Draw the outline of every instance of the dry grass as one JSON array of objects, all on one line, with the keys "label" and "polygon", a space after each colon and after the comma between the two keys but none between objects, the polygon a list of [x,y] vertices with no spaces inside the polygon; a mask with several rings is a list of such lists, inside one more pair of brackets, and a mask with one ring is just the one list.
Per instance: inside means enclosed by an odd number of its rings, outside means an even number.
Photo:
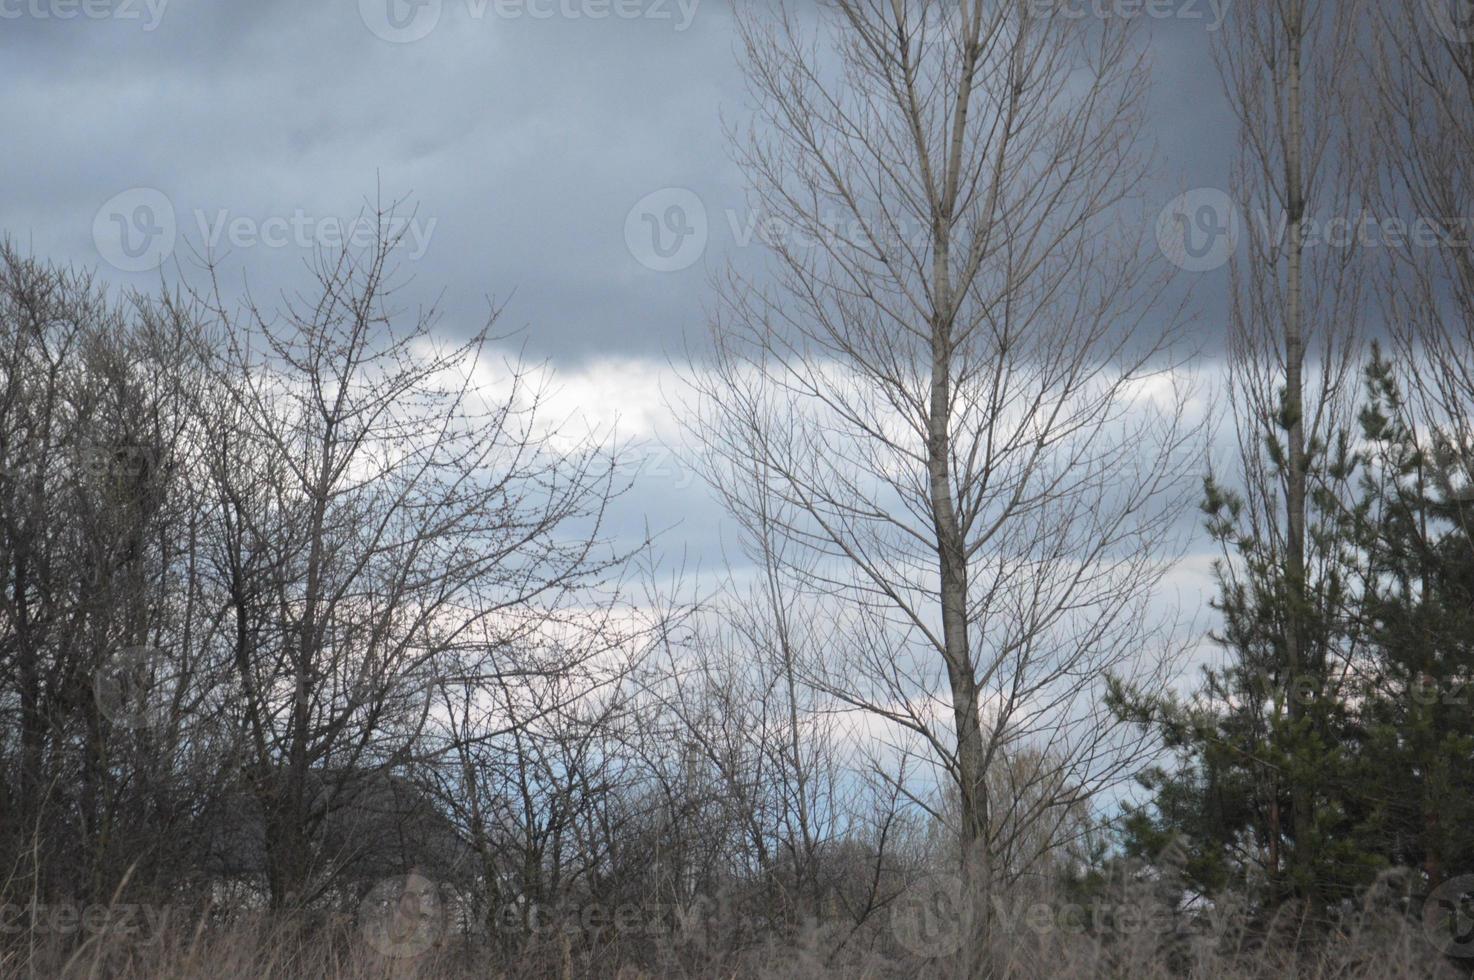
[{"label": "dry grass", "polygon": [[[854,935],[836,953],[835,930],[817,930],[776,941],[749,940],[729,945],[689,936],[623,941],[618,936],[592,943],[579,936],[552,936],[511,949],[452,936],[422,943],[412,931],[391,942],[346,919],[289,922],[237,919],[226,922],[179,915],[167,917],[155,931],[6,934],[0,953],[0,977],[142,980],[313,980],[529,978],[644,980],[657,977],[808,978],[958,977],[958,969],[945,960],[924,960],[897,949],[887,923]],[[1469,976],[1474,961],[1449,961],[1438,954],[1419,925],[1400,916],[1357,917],[1315,944],[1315,953],[1296,953],[1286,925],[1279,941],[1252,940],[1230,920],[1192,936],[1147,930],[1101,937],[1073,930],[1016,929],[1001,935],[991,975],[1002,980],[1066,977],[1159,978],[1281,978],[1395,980]]]}]

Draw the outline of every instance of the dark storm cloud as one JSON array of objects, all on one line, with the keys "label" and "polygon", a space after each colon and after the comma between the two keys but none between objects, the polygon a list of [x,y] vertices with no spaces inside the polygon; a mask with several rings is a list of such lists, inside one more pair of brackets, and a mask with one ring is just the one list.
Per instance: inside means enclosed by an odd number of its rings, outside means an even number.
[{"label": "dark storm cloud", "polygon": [[[480,320],[486,296],[516,294],[508,323],[527,327],[533,349],[566,363],[611,354],[661,354],[701,327],[706,270],[742,248],[751,217],[742,210],[741,178],[729,161],[720,114],[739,120],[746,109],[727,0],[359,0],[208,3],[197,0],[0,0],[0,57],[9,95],[0,111],[7,144],[0,218],[7,232],[52,258],[92,265],[126,280],[92,240],[99,207],[134,188],[158,191],[173,209],[180,259],[209,242],[266,295],[297,280],[309,246],[334,243],[365,201],[408,195],[417,209],[405,268],[421,297],[442,296],[450,331]],[[1162,149],[1146,209],[1188,187],[1224,185],[1232,142],[1207,45],[1214,10],[1203,0],[1180,0],[1173,16],[1150,19],[1158,81],[1151,95],[1151,136]],[[642,237],[681,231],[627,220],[635,203],[668,187],[693,191],[707,212],[704,241],[679,271],[657,272],[636,260]],[[1067,12],[1097,16],[1091,0],[1057,0]],[[131,226],[137,202],[124,196],[117,211]]]},{"label": "dark storm cloud", "polygon": [[[262,300],[300,285],[311,250],[353,236],[351,220],[368,201],[407,197],[403,273],[414,281],[400,299],[404,307],[439,299],[446,333],[463,334],[484,318],[488,296],[513,297],[503,325],[522,329],[530,352],[570,375],[608,358],[647,359],[653,369],[703,331],[709,271],[729,259],[760,262],[738,174],[724,141],[723,119],[740,124],[747,111],[728,0],[368,0],[217,2],[182,0],[0,0],[0,68],[8,96],[0,105],[5,150],[0,167],[0,228],[41,257],[99,268],[111,280],[152,286],[162,249],[165,276],[201,280],[192,253],[213,245],[229,285],[247,281]],[[1190,17],[1206,0],[1178,0],[1177,15],[1150,19],[1156,83],[1149,95],[1148,137],[1160,151],[1140,209],[1149,221],[1161,205],[1186,188],[1224,186],[1233,152],[1232,130],[1209,52],[1211,18]],[[700,550],[713,551],[720,521],[701,484],[645,473],[628,501],[630,528],[652,511]],[[1220,310],[1224,272],[1182,276],[1182,287],[1196,282],[1203,308]],[[1199,327],[1209,339],[1223,335],[1222,316],[1205,316]],[[698,226],[693,208],[670,206],[695,199],[706,217]],[[589,404],[590,410],[611,415],[618,405]],[[629,385],[650,384],[632,371]]]},{"label": "dark storm cloud", "polygon": [[[538,351],[570,360],[612,352],[657,353],[700,319],[701,269],[661,276],[636,264],[625,245],[625,216],[636,201],[658,186],[687,185],[713,201],[734,198],[737,184],[723,144],[718,108],[741,101],[728,15],[716,2],[699,5],[682,31],[682,6],[671,0],[646,5],[673,18],[539,18],[502,0],[445,3],[434,31],[410,44],[391,43],[373,33],[357,0],[327,3],[211,4],[173,0],[150,31],[145,20],[22,17],[0,20],[0,58],[10,95],[0,113],[8,146],[0,218],[8,232],[48,257],[109,268],[91,236],[100,205],[135,187],[156,190],[173,206],[181,257],[213,236],[264,293],[299,277],[303,226],[310,244],[323,226],[354,215],[367,198],[410,196],[421,228],[434,232],[421,260],[405,262],[423,296],[444,295],[448,329],[481,317],[485,295],[517,293],[508,321],[527,326]],[[229,221],[240,219],[245,235],[231,235]]]}]

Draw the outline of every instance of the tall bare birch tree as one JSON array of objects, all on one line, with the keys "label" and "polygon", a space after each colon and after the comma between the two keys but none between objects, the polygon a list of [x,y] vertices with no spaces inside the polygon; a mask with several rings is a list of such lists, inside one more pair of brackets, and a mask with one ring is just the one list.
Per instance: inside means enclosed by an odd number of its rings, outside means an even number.
[{"label": "tall bare birch tree", "polygon": [[[923,745],[959,795],[958,864],[975,921],[962,969],[976,971],[988,946],[988,899],[1004,878],[1001,835],[1044,824],[1130,772],[1140,737],[1114,722],[1101,697],[1108,673],[1157,673],[1148,597],[1164,570],[1192,426],[1186,420],[1187,391],[1169,353],[1179,317],[1160,306],[1161,268],[1146,251],[1131,195],[1143,173],[1137,138],[1146,72],[1125,20],[1087,21],[1047,15],[1028,2],[840,0],[742,17],[742,36],[757,121],[734,140],[773,259],[771,277],[758,282],[731,272],[714,321],[715,356],[693,372],[702,441],[733,480],[749,479],[756,465],[772,502],[750,518],[773,527],[787,587],[825,601],[827,641],[806,670],[807,683]],[[985,775],[1027,746],[1052,763],[1030,766],[1029,781],[1051,792],[992,798]]]},{"label": "tall bare birch tree", "polygon": [[1444,444],[1440,450],[1455,481],[1474,482],[1474,368],[1469,357],[1474,348],[1474,130],[1474,21],[1459,21],[1451,8],[1434,4],[1380,9],[1369,91],[1373,94],[1369,146],[1374,156],[1365,172],[1377,176],[1374,198],[1378,215],[1404,217],[1398,235],[1384,247],[1386,285],[1378,293],[1400,360],[1412,368],[1407,379],[1423,420]]},{"label": "tall bare birch tree", "polygon": [[[1418,458],[1403,460],[1402,480],[1444,507],[1425,507],[1415,530],[1422,554],[1439,555],[1439,535],[1450,525],[1469,539],[1474,512],[1474,206],[1474,21],[1467,6],[1430,4],[1378,8],[1374,44],[1369,47],[1369,138],[1363,142],[1377,215],[1400,222],[1379,252],[1383,277],[1378,294],[1393,350],[1397,380],[1405,394],[1408,441]],[[1419,790],[1400,803],[1414,812],[1414,838],[1422,851],[1422,868],[1430,892],[1458,873],[1459,840],[1463,833],[1454,812],[1456,796],[1438,782],[1441,765],[1463,765],[1437,742],[1413,766]],[[1407,717],[1422,720],[1441,707],[1464,711],[1461,699],[1431,706],[1389,672],[1378,676],[1388,701]],[[1441,651],[1421,666],[1414,684],[1432,686],[1431,672],[1457,669],[1458,655]],[[1442,723],[1424,721],[1419,728],[1443,739],[1453,734]],[[1408,737],[1407,744],[1422,750],[1425,739]],[[1429,591],[1425,580],[1414,589],[1420,597]]]},{"label": "tall bare birch tree", "polygon": [[[1273,682],[1267,723],[1270,729],[1307,737],[1307,708],[1336,702],[1339,657],[1325,628],[1338,592],[1334,553],[1315,546],[1311,515],[1318,492],[1340,499],[1348,488],[1333,475],[1339,434],[1347,431],[1359,393],[1357,355],[1364,293],[1358,272],[1357,201],[1348,166],[1343,90],[1352,77],[1356,4],[1311,0],[1274,0],[1242,6],[1229,21],[1214,52],[1231,107],[1237,118],[1242,151],[1234,172],[1234,198],[1248,210],[1247,247],[1231,259],[1230,391],[1244,481],[1245,541],[1253,541],[1277,580],[1275,663],[1266,668]],[[1268,877],[1278,888],[1286,872],[1298,894],[1312,890],[1317,759],[1293,749],[1267,769]],[[1246,588],[1236,570],[1225,567],[1230,588]],[[1289,817],[1282,813],[1281,793],[1288,796]]]}]

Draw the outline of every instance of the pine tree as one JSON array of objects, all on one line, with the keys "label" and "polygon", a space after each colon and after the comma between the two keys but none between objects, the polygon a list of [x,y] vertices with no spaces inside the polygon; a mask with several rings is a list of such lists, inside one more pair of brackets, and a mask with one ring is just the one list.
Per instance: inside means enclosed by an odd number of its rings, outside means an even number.
[{"label": "pine tree", "polygon": [[[1197,896],[1244,896],[1264,921],[1290,904],[1312,921],[1327,921],[1386,869],[1411,869],[1422,894],[1474,868],[1474,713],[1474,502],[1468,462],[1451,449],[1458,441],[1414,421],[1399,392],[1394,368],[1374,346],[1357,447],[1342,433],[1330,453],[1316,447],[1311,539],[1319,559],[1300,619],[1324,669],[1286,678],[1284,645],[1289,597],[1273,542],[1255,530],[1242,501],[1211,478],[1205,482],[1204,510],[1210,532],[1225,553],[1216,567],[1222,625],[1214,637],[1226,654],[1223,665],[1205,670],[1201,687],[1187,699],[1141,699],[1122,687],[1115,691],[1116,709],[1158,729],[1176,764],[1154,768],[1141,777],[1151,802],[1128,810],[1122,826],[1124,851],[1147,860],[1175,838],[1185,847],[1184,888]],[[1314,809],[1310,835],[1298,838],[1288,817],[1294,782],[1310,788]],[[1300,698],[1297,717],[1287,711],[1286,697]]]},{"label": "pine tree", "polygon": [[[1344,507],[1359,462],[1346,433],[1337,433],[1331,446],[1316,442],[1306,448],[1309,479],[1306,580],[1298,586],[1275,525],[1211,475],[1205,481],[1202,507],[1208,532],[1222,552],[1213,569],[1219,594],[1212,604],[1221,621],[1212,638],[1224,654],[1221,663],[1204,669],[1200,686],[1187,699],[1141,699],[1125,688],[1116,691],[1117,710],[1157,728],[1175,764],[1148,770],[1140,780],[1151,795],[1151,805],[1129,810],[1124,823],[1126,851],[1146,858],[1177,837],[1188,852],[1182,875],[1187,888],[1203,896],[1236,892],[1267,917],[1290,900],[1312,921],[1328,918],[1333,907],[1372,879],[1381,863],[1361,846],[1352,831],[1363,816],[1347,804],[1356,755],[1347,698],[1360,639],[1358,617],[1348,614],[1349,583],[1363,577]],[[1262,445],[1270,473],[1287,479],[1289,454],[1272,435]],[[1291,635],[1298,637],[1298,656],[1291,654]],[[1296,801],[1310,811],[1296,819]]]},{"label": "pine tree", "polygon": [[1363,473],[1364,498],[1350,519],[1349,531],[1370,560],[1359,607],[1370,656],[1356,687],[1361,773],[1356,786],[1369,804],[1359,835],[1374,842],[1390,864],[1421,869],[1427,889],[1474,869],[1474,754],[1474,552],[1469,529],[1474,521],[1474,493],[1470,493],[1466,462],[1458,459],[1448,439],[1411,422],[1391,364],[1376,351],[1367,372],[1371,398],[1360,419],[1369,461]]}]

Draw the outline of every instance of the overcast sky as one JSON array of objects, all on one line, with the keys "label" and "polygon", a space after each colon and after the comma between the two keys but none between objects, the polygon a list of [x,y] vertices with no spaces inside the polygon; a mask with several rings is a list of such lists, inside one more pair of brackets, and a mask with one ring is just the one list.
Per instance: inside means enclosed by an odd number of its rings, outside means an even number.
[{"label": "overcast sky", "polygon": [[[446,334],[463,334],[484,317],[488,297],[511,298],[503,325],[522,328],[529,351],[550,362],[562,384],[561,405],[605,420],[618,416],[623,437],[652,440],[670,434],[660,391],[685,344],[702,342],[709,272],[729,260],[759,264],[760,247],[744,245],[743,177],[730,159],[722,121],[741,125],[749,112],[727,0],[0,0],[0,72],[8,95],[0,104],[0,229],[38,257],[96,267],[110,281],[144,286],[197,274],[191,252],[212,245],[230,282],[248,280],[259,298],[303,283],[303,260],[376,196],[409,199],[403,270],[415,280],[405,300],[440,298]],[[1149,215],[1185,189],[1225,186],[1234,153],[1234,133],[1210,54],[1211,31],[1233,9],[1222,0],[1158,0],[1147,19],[1155,77],[1148,118],[1158,160],[1142,206]],[[656,450],[620,518],[676,527],[667,543],[710,558],[722,533],[720,516],[699,484]],[[1197,284],[1205,338],[1223,333],[1223,270],[1182,276]],[[688,237],[657,250],[652,236],[673,203],[685,207]],[[1058,0],[1085,11],[1103,0]]]}]

